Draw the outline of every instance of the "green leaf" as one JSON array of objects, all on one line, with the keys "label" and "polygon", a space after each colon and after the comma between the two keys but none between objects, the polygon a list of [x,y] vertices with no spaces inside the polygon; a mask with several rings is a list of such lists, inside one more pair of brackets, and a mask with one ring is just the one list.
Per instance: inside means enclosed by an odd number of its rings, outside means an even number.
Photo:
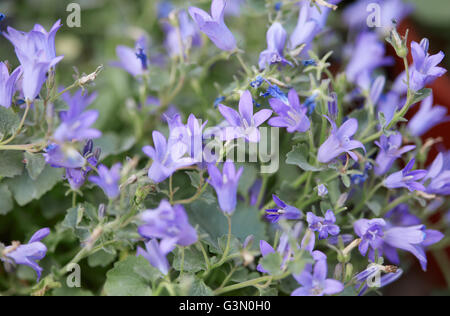
[{"label": "green leaf", "polygon": [[281,274],[281,269],[282,261],[283,259],[279,253],[275,252],[276,253],[271,253],[261,258],[259,262],[265,271],[266,270],[269,274],[273,275],[277,275]]},{"label": "green leaf", "polygon": [[105,133],[102,137],[94,141],[95,147],[101,148],[101,155],[100,160],[104,160],[107,156],[114,155],[120,154],[132,148],[136,141],[134,136],[123,136],[119,137],[117,134],[109,133]]},{"label": "green leaf", "polygon": [[290,151],[287,155],[286,163],[289,164],[296,165],[302,169],[306,171],[307,171],[317,172],[323,170],[325,169],[322,167],[316,167],[309,164],[307,160],[307,156],[306,156],[309,152],[308,146],[304,144],[299,144],[301,145],[294,146],[291,152]]},{"label": "green leaf", "polygon": [[345,174],[342,174],[341,177],[341,179],[343,183],[346,188],[349,188],[351,184],[351,181],[349,176]]},{"label": "green leaf", "polygon": [[0,177],[12,178],[18,176],[22,174],[24,168],[23,159],[23,154],[19,151],[14,151],[6,150],[4,151],[0,151]]},{"label": "green leaf", "polygon": [[213,296],[213,291],[205,284],[203,280],[199,278],[195,278],[191,285],[188,293],[187,296]]},{"label": "green leaf", "polygon": [[33,154],[26,152],[25,151],[24,157],[26,165],[26,168],[30,177],[32,180],[36,180],[40,174],[41,174],[44,169],[46,164],[45,159],[42,154]]},{"label": "green leaf", "polygon": [[0,215],[5,215],[12,210],[13,206],[12,196],[6,184],[0,184]]},{"label": "green leaf", "polygon": [[20,122],[19,116],[11,109],[7,109],[1,106],[0,107],[0,139],[2,139],[7,138],[5,137],[14,133],[18,127]]},{"label": "green leaf", "polygon": [[[206,265],[202,254],[199,250],[194,247],[184,248],[184,260],[183,271],[191,273],[196,273],[203,270],[206,270]],[[178,249],[177,254],[173,262],[173,268],[178,271],[181,271],[181,266],[182,258],[181,249]]]},{"label": "green leaf", "polygon": [[46,166],[44,170],[38,177],[35,181],[28,176],[28,173],[24,173],[20,176],[7,180],[6,182],[8,185],[10,190],[13,194],[14,198],[20,206],[24,206],[33,200],[41,198],[44,194],[51,190],[56,184],[62,180],[63,169],[59,169]]},{"label": "green leaf", "polygon": [[72,297],[74,296],[76,297],[93,296],[93,294],[91,291],[85,290],[81,288],[70,288],[66,286],[65,285],[63,281],[63,286],[59,288],[53,290],[52,295],[52,296],[56,296],[63,297],[68,296]]},{"label": "green leaf", "polygon": [[[206,233],[209,237],[204,240],[216,248],[220,247],[218,241],[222,236],[227,235],[228,229],[227,219],[219,208],[217,203],[209,204],[203,201],[197,201],[185,207],[189,216],[190,223],[195,226],[198,225],[202,232]],[[240,203],[232,216],[232,234],[242,242],[250,235],[253,235],[255,239],[253,246],[257,248],[261,239],[266,239],[266,224],[262,221],[258,210],[254,207],[250,207]]]},{"label": "green leaf", "polygon": [[116,254],[112,254],[105,251],[104,250],[100,250],[88,257],[88,263],[90,267],[105,267],[112,263],[116,258]]},{"label": "green leaf", "polygon": [[129,256],[123,261],[119,262],[114,265],[114,268],[107,272],[106,277],[107,277],[104,289],[106,295],[111,296],[152,296],[152,290],[150,286],[149,281],[140,274],[136,272],[136,270],[147,269],[151,265],[148,261],[141,257]]},{"label": "green leaf", "polygon": [[420,102],[426,98],[431,95],[432,91],[433,90],[429,88],[425,88],[416,92],[415,93],[413,100],[411,104],[415,104]]}]

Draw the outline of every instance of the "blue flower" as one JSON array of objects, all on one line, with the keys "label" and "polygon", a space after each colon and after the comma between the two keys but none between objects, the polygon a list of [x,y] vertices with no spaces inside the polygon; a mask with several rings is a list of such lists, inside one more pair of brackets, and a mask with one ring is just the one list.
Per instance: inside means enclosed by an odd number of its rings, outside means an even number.
[{"label": "blue flower", "polygon": [[328,238],[328,235],[337,236],[340,232],[340,228],[335,224],[336,220],[334,213],[330,210],[328,210],[325,215],[325,218],[316,216],[311,212],[307,212],[307,221],[309,225],[309,229],[315,232],[319,232],[319,240],[322,240]]},{"label": "blue flower", "polygon": [[403,170],[397,172],[392,174],[386,178],[384,182],[384,186],[390,189],[401,188],[403,187],[406,188],[412,192],[417,190],[418,191],[425,191],[425,187],[420,183],[418,181],[426,176],[427,172],[426,170],[419,170],[411,171],[415,163],[414,157],[407,165]]},{"label": "blue flower", "polygon": [[120,45],[116,47],[116,53],[119,60],[111,63],[111,65],[115,67],[122,68],[133,76],[136,77],[144,75],[147,71],[148,66],[147,51],[147,44],[146,37],[142,36],[136,43],[134,49],[126,46]]},{"label": "blue flower", "polygon": [[388,172],[394,163],[396,159],[400,158],[404,153],[414,150],[417,147],[413,145],[401,147],[402,143],[402,134],[394,134],[388,137],[384,135],[380,137],[380,141],[374,142],[380,149],[376,159],[375,172],[376,175],[382,175]]},{"label": "blue flower", "polygon": [[6,64],[0,61],[0,106],[7,108],[11,106],[13,96],[15,92],[16,84],[17,81],[22,72],[22,68],[19,67],[10,74],[8,68]]},{"label": "blue flower", "polygon": [[432,94],[422,101],[419,111],[416,113],[408,123],[407,127],[412,136],[419,137],[425,134],[431,129],[439,124],[444,123],[450,121],[450,116],[446,116],[448,111],[447,107],[437,105],[433,107],[433,94]]},{"label": "blue flower", "polygon": [[121,179],[120,172],[122,166],[119,162],[110,169],[103,165],[98,166],[98,176],[90,176],[89,181],[101,187],[104,192],[110,199],[114,199],[118,197],[120,193],[119,185],[120,177]]},{"label": "blue flower", "polygon": [[297,220],[302,218],[303,217],[303,213],[298,209],[297,208],[287,204],[276,196],[277,195],[272,195],[273,199],[275,203],[278,207],[277,209],[270,209],[266,210],[266,218],[273,223],[277,223],[280,219],[293,220]]},{"label": "blue flower", "polygon": [[267,49],[260,54],[259,61],[259,67],[262,71],[269,65],[276,64],[278,63],[283,65],[291,63],[284,58],[283,51],[285,46],[287,35],[286,31],[280,23],[276,22],[268,29],[267,35]]}]

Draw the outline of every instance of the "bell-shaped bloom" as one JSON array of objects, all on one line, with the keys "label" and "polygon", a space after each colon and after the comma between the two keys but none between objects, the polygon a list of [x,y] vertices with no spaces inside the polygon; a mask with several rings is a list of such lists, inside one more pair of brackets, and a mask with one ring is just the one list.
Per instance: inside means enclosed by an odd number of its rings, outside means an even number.
[{"label": "bell-shaped bloom", "polygon": [[427,85],[432,83],[434,80],[443,75],[448,71],[443,68],[438,66],[446,55],[441,51],[435,55],[431,55],[428,53],[429,47],[429,41],[425,38],[419,43],[413,41],[411,44],[411,53],[413,57],[413,64],[411,68],[410,75],[410,81],[411,89],[415,91],[419,91]]},{"label": "bell-shaped bloom", "polygon": [[31,238],[27,244],[16,246],[9,246],[4,249],[3,253],[6,253],[6,259],[1,260],[12,260],[12,263],[20,265],[25,265],[30,267],[37,272],[37,282],[41,277],[43,268],[38,265],[37,261],[42,260],[45,256],[47,251],[47,247],[40,241],[50,234],[50,228],[43,228],[35,233]]},{"label": "bell-shaped bloom", "polygon": [[359,219],[354,224],[354,231],[359,237],[362,241],[359,245],[359,250],[361,255],[365,256],[370,248],[369,257],[373,262],[374,258],[374,254],[375,250],[381,250],[383,245],[384,230],[387,223],[382,219],[373,219],[369,220],[365,219]]},{"label": "bell-shaped bloom", "polygon": [[414,150],[417,146],[412,145],[401,147],[402,143],[402,134],[395,134],[388,137],[384,135],[380,136],[380,141],[374,142],[380,149],[378,154],[376,158],[376,164],[374,169],[375,175],[383,175],[388,172],[394,163],[396,159],[400,158],[404,153]]},{"label": "bell-shaped bloom", "polygon": [[170,246],[168,247],[162,243],[159,244],[156,239],[151,239],[145,243],[145,249],[138,247],[137,248],[136,256],[141,256],[147,260],[151,265],[159,270],[163,275],[167,275],[170,269],[170,265],[166,257],[168,253],[174,250],[174,246]]},{"label": "bell-shaped bloom", "polygon": [[325,215],[325,218],[316,216],[311,212],[307,212],[307,221],[309,225],[309,230],[319,233],[319,240],[327,239],[329,235],[336,236],[340,233],[340,227],[335,224],[336,218],[332,210],[328,210]]},{"label": "bell-shaped bloom", "polygon": [[149,239],[154,238],[161,239],[161,246],[167,249],[175,247],[175,245],[186,246],[194,244],[198,239],[196,230],[189,224],[188,217],[182,205],[176,205],[172,207],[168,201],[162,200],[158,208],[151,210],[146,210],[141,214],[140,218],[143,222],[143,225],[139,226],[138,231],[141,236]]},{"label": "bell-shaped bloom", "polygon": [[222,140],[226,141],[243,137],[249,142],[259,142],[260,138],[260,134],[258,127],[266,121],[274,113],[270,110],[264,109],[254,114],[253,111],[253,100],[250,91],[246,90],[241,96],[239,104],[239,113],[233,109],[222,104],[219,105],[219,110],[230,126],[225,128],[222,132]]},{"label": "bell-shaped bloom", "polygon": [[12,101],[15,91],[16,83],[22,71],[22,67],[19,67],[10,74],[8,68],[4,62],[0,62],[0,105],[8,109],[11,105]]},{"label": "bell-shaped bloom", "polygon": [[[362,296],[366,293],[369,288],[367,281],[372,279],[381,274],[382,270],[386,271],[386,267],[376,264],[372,264],[365,270],[355,276],[354,279],[356,283],[355,289],[359,291],[358,296]],[[381,276],[379,280],[380,281],[376,288],[377,290],[390,284],[396,281],[401,277],[403,273],[403,269],[398,269],[394,272],[390,272],[386,274]]]},{"label": "bell-shaped bloom", "polygon": [[328,195],[328,190],[326,186],[327,185],[321,184],[317,186],[317,190],[318,196],[322,197],[326,197],[324,196]]},{"label": "bell-shaped bloom", "polygon": [[149,178],[156,183],[160,183],[172,175],[177,169],[189,166],[195,163],[194,159],[187,155],[189,149],[187,145],[180,141],[172,140],[171,136],[168,141],[159,131],[153,131],[153,137],[154,147],[146,146],[143,148],[143,152],[153,160],[153,162],[148,173]]},{"label": "bell-shaped bloom", "polygon": [[283,27],[279,22],[274,22],[267,32],[267,49],[260,54],[259,61],[259,67],[262,71],[269,65],[276,64],[280,64],[284,65],[286,64],[290,64],[284,57],[283,53],[286,42],[287,37],[287,33]]},{"label": "bell-shaped bloom", "polygon": [[62,145],[51,143],[45,148],[45,152],[43,155],[47,164],[48,164],[55,168],[81,168],[85,166],[86,160],[70,143],[66,143]]},{"label": "bell-shaped bloom", "polygon": [[220,170],[213,164],[208,165],[208,170],[210,177],[209,182],[213,187],[217,194],[219,205],[222,211],[230,215],[235,211],[237,203],[237,190],[240,178],[243,172],[243,166],[236,171],[234,163],[230,161],[226,161],[223,165],[223,170],[221,174]]},{"label": "bell-shaped bloom", "polygon": [[66,177],[70,185],[73,190],[78,190],[85,182],[87,174],[92,170],[92,166],[96,167],[98,163],[100,156],[100,152],[101,154],[100,148],[93,148],[93,144],[92,140],[89,140],[84,147],[83,156],[89,164],[81,168],[66,168]]},{"label": "bell-shaped bloom", "polygon": [[181,56],[182,54],[186,54],[186,49],[192,46],[200,46],[202,42],[200,33],[196,25],[189,19],[189,15],[185,10],[181,10],[178,15],[179,28],[181,39],[181,44],[177,29],[168,22],[163,23],[163,28],[166,34],[166,36],[164,44],[168,52],[171,57],[177,56]]},{"label": "bell-shaped bloom", "polygon": [[[311,49],[314,38],[321,32],[322,32],[325,26],[327,18],[331,10],[331,8],[323,6],[317,3],[312,6],[306,1],[300,1],[300,8],[297,25],[290,37],[289,46],[292,50],[304,44],[305,48],[301,51],[301,56],[308,57],[308,51]],[[342,0],[329,0],[329,4],[337,4]]]},{"label": "bell-shaped bloom", "polygon": [[297,220],[302,218],[303,214],[300,210],[293,206],[287,204],[276,196],[277,195],[273,195],[273,200],[277,206],[278,208],[274,209],[270,209],[266,210],[266,218],[273,223],[277,223],[280,219],[291,220]]},{"label": "bell-shaped bloom", "polygon": [[348,80],[353,83],[357,82],[359,76],[370,74],[378,67],[389,65],[393,63],[392,57],[385,57],[385,53],[386,51],[384,43],[380,41],[376,33],[368,32],[362,32],[357,38],[355,46],[351,51],[351,58],[346,68],[346,75]]},{"label": "bell-shaped bloom", "polygon": [[115,67],[122,68],[133,76],[136,77],[144,75],[148,69],[147,44],[146,36],[142,36],[137,42],[136,40],[135,48],[131,48],[126,46],[120,45],[116,47],[116,54],[118,58],[118,61],[112,62],[111,65]]},{"label": "bell-shaped bloom", "polygon": [[348,120],[338,129],[335,122],[327,117],[327,118],[332,126],[331,134],[329,138],[320,146],[318,153],[318,161],[322,163],[328,163],[342,154],[347,153],[353,160],[358,161],[358,157],[352,150],[359,148],[363,149],[365,152],[365,146],[360,142],[350,138],[357,132],[358,126],[358,122],[356,119],[352,118]]},{"label": "bell-shaped bloom", "polygon": [[237,47],[235,37],[226,25],[224,19],[225,7],[227,3],[226,0],[213,0],[211,6],[211,15],[199,8],[195,7],[189,7],[189,13],[201,31],[206,34],[215,45],[220,49],[226,51],[234,51]]},{"label": "bell-shaped bloom", "polygon": [[290,296],[315,296],[332,295],[340,293],[344,290],[344,285],[339,281],[332,279],[327,278],[327,274],[328,270],[326,256],[320,252],[321,255],[318,259],[316,255],[315,262],[314,267],[310,264],[306,266],[303,272],[299,275],[294,275],[294,277],[301,286],[292,292]]},{"label": "bell-shaped bloom", "polygon": [[82,91],[78,91],[73,97],[69,96],[64,97],[69,106],[69,110],[60,113],[61,125],[54,131],[54,138],[60,142],[65,142],[80,141],[99,138],[102,133],[98,130],[91,127],[97,120],[99,113],[95,110],[91,110],[83,112],[84,108],[88,106],[95,98],[95,95],[89,95],[83,96]]},{"label": "bell-shaped bloom", "polygon": [[289,133],[294,133],[296,132],[303,133],[309,130],[311,124],[309,119],[306,114],[308,110],[307,107],[301,105],[297,92],[293,89],[291,89],[288,94],[288,99],[289,103],[287,104],[283,102],[279,99],[275,98],[270,99],[269,102],[272,108],[276,113],[279,117],[274,117],[270,119],[268,123],[270,126],[277,127],[286,128]]},{"label": "bell-shaped bloom", "polygon": [[43,85],[47,78],[47,72],[63,59],[63,56],[56,57],[54,41],[56,33],[61,26],[60,21],[57,21],[50,31],[46,32],[44,28],[39,25],[35,25],[34,29],[27,33],[21,32],[9,27],[3,35],[14,45],[16,54],[21,64],[23,72],[22,78],[22,91],[25,98],[32,102],[38,96]]},{"label": "bell-shaped bloom", "polygon": [[122,167],[120,163],[116,163],[118,164],[113,165],[111,169],[109,169],[105,166],[101,164],[98,168],[98,176],[90,176],[89,181],[99,186],[110,199],[114,199],[118,197],[120,193],[119,182],[121,177],[120,172]]},{"label": "bell-shaped bloom", "polygon": [[412,192],[417,190],[418,191],[425,191],[425,187],[418,181],[422,179],[426,176],[427,172],[426,170],[417,170],[411,171],[415,163],[414,157],[406,166],[403,170],[397,172],[392,174],[386,178],[384,182],[384,186],[391,189],[400,188],[406,188]]},{"label": "bell-shaped bloom", "polygon": [[416,137],[420,137],[426,133],[431,129],[439,124],[444,123],[450,121],[450,116],[446,116],[448,111],[446,107],[438,105],[433,106],[433,95],[431,95],[422,101],[420,109],[408,123],[407,127],[411,134]]},{"label": "bell-shaped bloom", "polygon": [[425,177],[422,182],[424,183],[429,181],[426,187],[426,192],[430,194],[446,195],[450,195],[450,168],[444,165],[444,155],[440,152],[429,169]]}]

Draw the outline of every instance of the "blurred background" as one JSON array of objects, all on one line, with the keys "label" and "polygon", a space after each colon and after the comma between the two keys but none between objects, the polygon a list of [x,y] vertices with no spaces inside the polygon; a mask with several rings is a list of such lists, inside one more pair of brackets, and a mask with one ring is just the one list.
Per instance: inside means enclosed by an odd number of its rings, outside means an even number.
[{"label": "blurred background", "polygon": [[[65,55],[64,59],[58,66],[58,83],[66,86],[72,83],[74,75],[93,72],[101,63],[106,67],[96,82],[99,95],[92,108],[99,109],[101,114],[96,127],[107,133],[129,128],[129,123],[124,119],[126,111],[126,98],[137,93],[130,76],[123,71],[108,66],[115,58],[115,49],[118,44],[132,46],[135,40],[144,32],[151,34],[150,59],[157,59],[166,53],[162,44],[164,37],[158,14],[165,7],[157,5],[160,1],[150,0],[0,0],[0,11],[7,16],[0,24],[0,30],[5,30],[8,25],[20,30],[29,30],[37,23],[41,24],[48,30],[56,20],[61,19],[63,26],[56,36],[56,50],[58,55]],[[450,69],[450,0],[404,0],[414,4],[416,8],[413,14],[400,25],[400,30],[410,29],[410,39],[418,41],[425,36],[430,39],[432,53],[442,50],[447,54],[443,66]],[[59,221],[65,210],[70,207],[68,199],[63,199],[64,190],[55,189],[40,200],[32,203],[25,208],[17,207],[6,216],[0,216],[0,241],[13,240],[22,240],[26,233],[42,225],[50,225]],[[443,259],[430,256],[429,272],[423,274],[415,260],[411,260],[411,272],[390,287],[385,290],[385,294],[426,295],[449,294],[442,274],[437,263]],[[264,7],[264,0],[248,0],[246,18],[229,17],[228,24],[232,30],[239,30],[236,34],[241,43],[245,36],[245,44],[256,55],[247,57],[256,63],[257,55],[265,46],[265,32],[267,21],[261,14]],[[450,80],[447,75],[436,81],[433,86],[436,104],[446,105],[450,110]],[[176,105],[181,108],[189,108],[197,102],[205,103],[206,107],[211,106],[218,93],[212,81],[209,88],[205,87],[206,97],[199,101],[195,98],[186,98]],[[81,27],[68,28],[66,20],[70,13],[66,9],[71,2],[81,6]],[[424,137],[443,137],[445,141],[437,146],[450,149],[449,124],[441,124]],[[0,37],[1,60],[8,60],[15,68],[18,63],[11,44],[4,38]],[[217,81],[226,81],[234,75],[229,72],[230,67],[219,65],[215,74]],[[187,7],[191,4],[209,6],[209,0],[173,0],[177,6]],[[95,289],[95,274],[108,269],[99,267],[89,280]],[[389,69],[393,78],[402,70],[401,66]],[[163,73],[153,73],[155,77],[167,75]],[[353,1],[343,0],[342,7]],[[449,254],[441,253],[444,257]]]}]

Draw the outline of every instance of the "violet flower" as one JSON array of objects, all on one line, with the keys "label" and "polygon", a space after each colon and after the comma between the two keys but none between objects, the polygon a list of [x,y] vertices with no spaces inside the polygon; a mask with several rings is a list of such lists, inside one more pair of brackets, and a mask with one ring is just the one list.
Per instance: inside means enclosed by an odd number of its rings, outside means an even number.
[{"label": "violet flower", "polygon": [[145,243],[145,251],[142,247],[137,247],[136,256],[141,256],[147,260],[153,266],[159,270],[162,274],[167,275],[170,269],[170,265],[166,257],[168,253],[170,253],[174,248],[174,246],[168,247],[168,245],[164,245],[161,241],[160,245],[156,239],[151,239]]},{"label": "violet flower", "polygon": [[311,212],[307,212],[307,221],[309,225],[309,230],[319,233],[319,240],[327,239],[329,234],[333,236],[337,236],[340,232],[340,228],[335,224],[336,218],[332,210],[328,210],[325,215],[325,218],[316,216]]},{"label": "violet flower", "polygon": [[411,171],[415,163],[414,157],[407,165],[403,170],[394,173],[387,177],[384,181],[384,186],[390,189],[400,188],[404,187],[405,188],[412,192],[417,190],[418,191],[425,191],[425,187],[421,183],[417,182],[419,180],[425,177],[428,171],[424,170],[419,170]]},{"label": "violet flower", "polygon": [[48,164],[55,168],[80,168],[84,167],[86,163],[86,159],[72,146],[68,143],[61,145],[51,143],[45,148],[45,152],[43,155],[47,164]]},{"label": "violet flower", "polygon": [[123,69],[135,77],[142,76],[147,72],[148,68],[147,46],[146,37],[142,36],[136,43],[134,49],[126,46],[121,45],[117,46],[116,50],[116,54],[119,60],[111,63],[111,65]]},{"label": "violet flower", "polygon": [[358,161],[358,157],[352,150],[359,148],[362,148],[365,152],[365,146],[360,142],[350,138],[357,132],[358,126],[358,122],[356,119],[352,118],[348,120],[338,129],[335,122],[326,116],[332,126],[331,134],[329,138],[320,146],[318,153],[318,161],[322,163],[328,163],[342,154],[347,153],[353,160]]},{"label": "violet flower", "polygon": [[70,95],[63,97],[68,104],[69,110],[60,113],[61,123],[54,133],[54,138],[60,142],[65,142],[80,141],[99,138],[102,134],[99,130],[91,128],[91,125],[94,124],[97,119],[99,114],[97,110],[91,110],[84,112],[83,111],[95,98],[96,94],[83,96],[82,91],[80,90],[71,97]]},{"label": "violet flower", "polygon": [[413,65],[410,72],[410,86],[413,91],[418,91],[425,87],[426,85],[431,84],[434,80],[443,75],[448,71],[442,67],[438,67],[438,65],[443,59],[445,55],[442,51],[434,55],[430,55],[428,52],[429,48],[429,43],[428,39],[424,38],[420,43],[420,44],[414,41],[411,44],[411,53],[413,57]]},{"label": "violet flower", "polygon": [[392,57],[385,57],[385,51],[386,53],[385,45],[379,39],[376,33],[366,32],[362,32],[357,38],[355,46],[352,50],[352,53],[350,61],[346,68],[346,72],[347,78],[350,82],[355,83],[360,75],[367,75],[366,72],[370,74],[378,67],[389,65],[393,63]]},{"label": "violet flower", "polygon": [[431,129],[436,126],[442,123],[450,121],[450,116],[446,116],[447,112],[448,111],[446,107],[437,105],[433,107],[433,96],[432,94],[422,101],[420,109],[408,123],[407,127],[412,136],[419,137],[425,134]]},{"label": "violet flower", "polygon": [[234,51],[237,47],[236,41],[234,36],[226,25],[224,19],[225,7],[227,3],[226,0],[213,0],[211,6],[211,15],[203,10],[196,7],[189,7],[189,13],[201,31],[206,34],[215,45],[220,49],[226,51]]},{"label": "violet flower", "polygon": [[317,188],[318,196],[321,197],[326,197],[324,196],[328,195],[328,190],[326,186],[327,185],[321,184],[320,185],[319,184]]},{"label": "violet flower", "polygon": [[161,239],[161,247],[168,249],[175,247],[175,245],[186,246],[194,244],[198,239],[196,230],[189,224],[188,218],[184,208],[180,205],[176,205],[172,207],[168,201],[162,200],[158,208],[144,211],[139,218],[145,223],[143,225],[139,226],[138,231],[141,236],[149,239],[154,238]]},{"label": "violet flower", "polygon": [[237,190],[240,178],[243,172],[243,167],[239,168],[240,169],[236,172],[234,163],[230,161],[226,161],[223,165],[223,172],[221,173],[219,169],[213,164],[208,165],[208,170],[210,177],[209,183],[213,186],[217,194],[219,205],[222,211],[229,215],[230,215],[235,211],[237,203]]},{"label": "violet flower", "polygon": [[265,109],[253,114],[253,100],[250,91],[246,90],[241,96],[239,104],[239,113],[233,109],[222,104],[219,104],[219,110],[220,112],[230,125],[230,126],[224,129],[222,135],[222,140],[226,141],[243,137],[249,142],[259,142],[260,138],[260,134],[258,127],[266,121],[273,113],[271,110]]},{"label": "violet flower", "polygon": [[297,220],[302,218],[303,214],[300,210],[293,206],[287,204],[276,196],[277,195],[272,195],[274,201],[278,208],[274,209],[270,209],[266,210],[266,217],[269,221],[273,223],[277,223],[280,219],[289,220]]},{"label": "violet flower", "polygon": [[315,262],[314,268],[312,265],[307,265],[304,271],[299,275],[294,275],[294,277],[301,286],[292,292],[290,296],[315,296],[332,295],[340,293],[344,290],[344,285],[339,281],[332,279],[327,279],[327,272],[328,270],[326,256],[320,253],[322,255],[318,258],[314,258]]},{"label": "violet flower", "polygon": [[431,194],[446,195],[450,195],[450,169],[444,165],[444,155],[441,153],[439,153],[427,172],[427,174],[422,181],[424,183],[430,180],[426,187],[426,193]]},{"label": "violet flower", "polygon": [[78,190],[84,183],[86,179],[87,174],[92,170],[92,166],[96,167],[98,163],[100,156],[100,148],[96,148],[94,151],[92,140],[89,140],[84,147],[83,156],[89,164],[81,168],[66,168],[66,177],[70,185],[73,190]]},{"label": "violet flower", "polygon": [[[382,270],[385,267],[376,264],[372,264],[365,270],[361,272],[354,277],[356,284],[355,288],[359,290],[358,296],[362,296],[366,293],[369,288],[367,281],[373,278],[378,274],[381,274]],[[403,273],[403,269],[397,269],[397,271],[388,273],[380,277],[380,281],[379,285],[377,289],[384,287],[396,281],[401,277]]]},{"label": "violet flower", "polygon": [[3,261],[12,260],[12,263],[20,265],[25,265],[31,267],[37,274],[37,281],[39,281],[41,277],[43,269],[38,265],[37,261],[42,260],[45,256],[47,251],[47,247],[40,241],[50,234],[50,228],[44,228],[37,231],[31,238],[27,244],[16,246],[9,246],[4,249],[3,253],[6,253],[6,259],[1,258]]},{"label": "violet flower", "polygon": [[293,89],[291,89],[288,94],[288,99],[289,103],[287,104],[283,102],[279,99],[275,98],[270,99],[269,102],[272,108],[278,115],[278,117],[274,117],[269,120],[269,125],[275,127],[281,127],[286,128],[289,133],[297,132],[302,133],[308,131],[310,127],[311,123],[306,114],[308,110],[306,107],[301,105],[299,99],[297,92]]},{"label": "violet flower", "polygon": [[165,138],[159,131],[153,131],[153,137],[154,147],[148,146],[143,147],[143,152],[153,160],[153,162],[148,173],[149,178],[156,183],[162,182],[175,172],[177,169],[189,166],[196,162],[190,157],[185,157],[189,149],[187,145],[179,141],[171,141],[170,136],[167,142]]},{"label": "violet flower", "polygon": [[402,143],[402,135],[398,133],[387,137],[383,134],[380,138],[380,141],[374,142],[380,149],[378,154],[376,158],[376,164],[374,170],[375,174],[380,176],[388,172],[394,163],[396,159],[400,158],[404,153],[414,150],[417,146],[412,145],[401,147]]},{"label": "violet flower", "polygon": [[60,21],[57,21],[48,33],[42,26],[36,25],[30,32],[26,33],[18,31],[8,26],[7,33],[2,34],[14,45],[16,54],[21,64],[23,72],[22,87],[24,98],[32,102],[39,94],[43,84],[47,79],[47,72],[63,59],[63,56],[56,57],[54,41],[56,33],[61,26]]},{"label": "violet flower", "polygon": [[16,83],[22,71],[21,67],[16,68],[10,75],[8,68],[6,64],[0,61],[0,105],[8,109],[11,105],[12,101],[15,91]]},{"label": "violet flower", "polygon": [[286,31],[280,23],[274,22],[267,32],[267,49],[260,54],[259,61],[259,67],[262,71],[269,65],[276,64],[278,63],[283,65],[291,63],[284,58],[283,51],[285,46],[287,35]]},{"label": "violet flower", "polygon": [[119,182],[121,177],[120,172],[122,165],[118,163],[114,165],[109,169],[103,165],[98,166],[98,176],[90,176],[88,180],[97,185],[102,189],[109,199],[114,199],[118,197],[120,193]]}]

